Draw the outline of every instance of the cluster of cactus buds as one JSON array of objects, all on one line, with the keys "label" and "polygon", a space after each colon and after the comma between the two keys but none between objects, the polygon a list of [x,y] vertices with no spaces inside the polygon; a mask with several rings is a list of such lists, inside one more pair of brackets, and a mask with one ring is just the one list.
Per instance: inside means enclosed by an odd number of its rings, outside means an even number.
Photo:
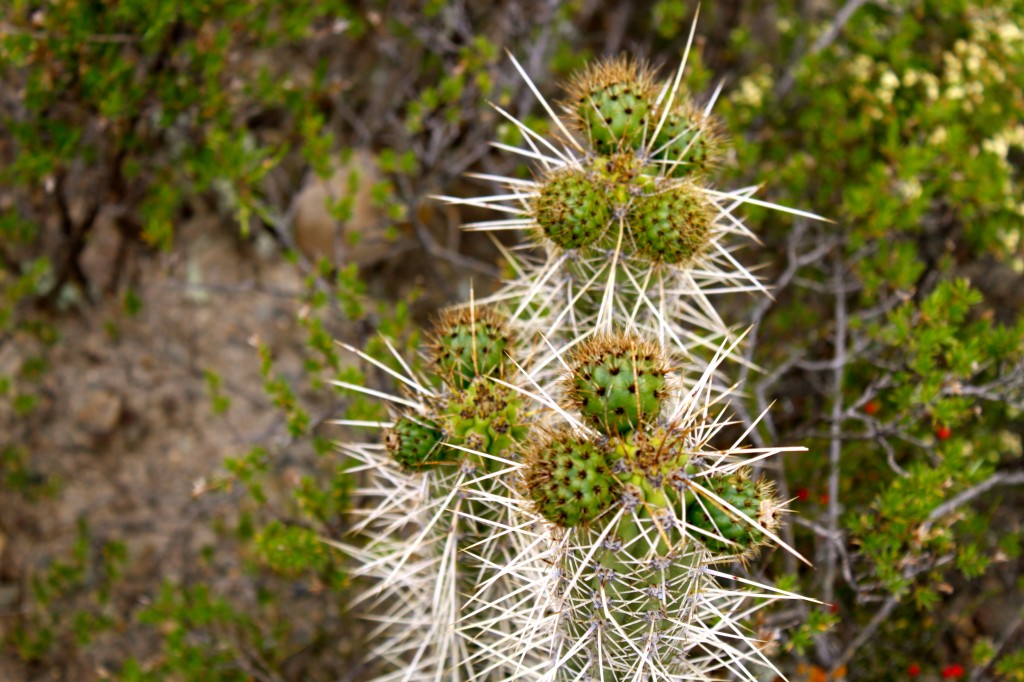
[{"label": "cluster of cactus buds", "polygon": [[[558,626],[569,639],[555,655],[562,670],[558,678],[625,680],[659,673],[669,679],[682,679],[697,648],[706,659],[704,675],[726,667],[736,646],[705,633],[694,634],[694,608],[718,609],[717,625],[729,610],[715,604],[721,590],[705,568],[719,562],[751,558],[777,529],[783,507],[767,482],[754,483],[736,452],[711,449],[700,427],[710,415],[679,409],[711,391],[709,384],[698,385],[684,398],[672,378],[661,346],[653,340],[622,334],[595,338],[577,351],[565,380],[566,409],[579,414],[582,429],[566,425],[533,443],[525,458],[523,486],[534,512],[554,527],[558,550],[545,557],[558,568],[552,591],[561,615]],[[636,650],[648,651],[649,660],[636,656]]]},{"label": "cluster of cactus buds", "polygon": [[508,523],[509,508],[499,500],[514,469],[508,466],[527,441],[529,430],[524,399],[513,387],[518,339],[506,317],[493,307],[470,305],[444,311],[431,331],[425,370],[416,373],[397,355],[397,363],[408,371],[404,375],[360,352],[361,357],[396,377],[407,391],[393,397],[346,383],[344,387],[390,398],[401,410],[384,428],[382,449],[371,444],[342,446],[346,453],[362,462],[369,480],[365,490],[376,498],[355,530],[361,541],[341,548],[363,561],[354,572],[374,582],[362,599],[376,605],[377,640],[371,654],[383,666],[402,673],[395,679],[470,679],[478,661],[467,655],[469,644],[491,628],[459,623],[470,595],[508,592],[508,584],[499,582],[480,592],[479,577],[491,563],[509,560],[510,543],[491,539],[493,527]]},{"label": "cluster of cactus buds", "polygon": [[734,423],[724,416],[731,389],[719,380],[738,343],[708,297],[713,293],[762,289],[732,255],[729,236],[751,236],[734,210],[752,200],[752,190],[721,192],[706,183],[725,151],[717,122],[680,87],[682,71],[662,84],[648,67],[627,58],[598,63],[571,81],[562,118],[544,101],[561,135],[549,142],[514,119],[530,141],[525,155],[543,164],[534,181],[508,178],[509,193],[478,200],[445,199],[497,209],[519,217],[472,224],[469,229],[524,229],[534,237],[534,253],[512,256],[518,276],[490,299],[443,313],[431,335],[424,377],[396,356],[403,374],[363,354],[363,358],[396,377],[404,392],[396,397],[344,383],[344,387],[390,398],[401,410],[384,430],[383,445],[345,445],[342,449],[363,463],[370,503],[347,550],[362,562],[356,573],[375,581],[362,600],[373,606],[379,644],[370,651],[384,668],[380,680],[703,680],[731,676],[754,681],[751,666],[773,667],[741,621],[772,601],[799,597],[722,572],[721,565],[751,560],[763,547],[782,543],[777,534],[784,508],[771,483],[754,475],[757,461],[797,448],[751,448],[732,438],[727,448],[716,445]]}]

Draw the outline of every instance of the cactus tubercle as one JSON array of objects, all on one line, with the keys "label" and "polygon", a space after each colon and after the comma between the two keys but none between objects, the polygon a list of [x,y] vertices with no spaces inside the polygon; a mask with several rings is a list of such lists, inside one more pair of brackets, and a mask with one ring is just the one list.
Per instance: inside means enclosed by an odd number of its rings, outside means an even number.
[{"label": "cactus tubercle", "polygon": [[618,499],[621,487],[613,472],[615,452],[607,443],[593,442],[566,429],[552,434],[536,443],[527,454],[525,480],[527,492],[538,513],[551,522],[564,527],[593,523]]},{"label": "cactus tubercle", "polygon": [[394,459],[406,469],[417,471],[422,470],[434,465],[447,462],[450,458],[450,453],[443,447],[441,430],[436,423],[429,419],[401,416],[385,434],[385,446]]},{"label": "cactus tubercle", "polygon": [[660,344],[632,335],[600,335],[580,345],[569,362],[571,370],[564,380],[568,400],[581,414],[589,424],[603,433],[614,436],[625,434],[657,419],[669,394],[668,385],[669,369]]},{"label": "cactus tubercle", "polygon": [[509,362],[505,352],[512,348],[516,339],[505,317],[492,307],[470,305],[451,309],[442,313],[433,330],[431,351],[438,374],[453,389],[466,389],[476,377],[504,377]]}]

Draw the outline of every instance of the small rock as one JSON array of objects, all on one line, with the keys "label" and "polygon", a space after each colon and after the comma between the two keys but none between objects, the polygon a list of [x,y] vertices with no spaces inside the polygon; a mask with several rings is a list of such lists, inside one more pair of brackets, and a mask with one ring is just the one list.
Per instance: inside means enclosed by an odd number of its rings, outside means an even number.
[{"label": "small rock", "polygon": [[4,584],[0,583],[0,612],[8,610],[16,604],[18,600],[20,592],[20,587],[16,584]]},{"label": "small rock", "polygon": [[124,408],[123,399],[119,394],[108,388],[102,387],[92,387],[83,392],[74,394],[71,399],[71,411],[78,425],[93,435],[101,436],[110,434],[117,426],[120,421]]},{"label": "small rock", "polygon": [[[300,251],[310,259],[326,258],[335,264],[354,263],[363,266],[379,262],[388,256],[393,244],[386,236],[387,218],[373,200],[373,186],[383,179],[372,153],[360,149],[345,163],[339,165],[330,178],[325,181],[312,175],[293,201],[293,229],[295,242]],[[351,217],[343,225],[330,214],[329,206],[351,198]]]}]

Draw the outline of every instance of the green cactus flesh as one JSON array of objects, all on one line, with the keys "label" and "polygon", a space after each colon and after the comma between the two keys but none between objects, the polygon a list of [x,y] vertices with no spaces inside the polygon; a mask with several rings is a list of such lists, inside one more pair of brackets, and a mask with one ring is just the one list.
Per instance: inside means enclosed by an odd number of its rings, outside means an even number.
[{"label": "green cactus flesh", "polygon": [[708,534],[696,534],[702,544],[715,555],[741,555],[748,554],[766,541],[765,534],[752,523],[755,522],[770,531],[777,527],[779,506],[775,500],[770,486],[763,482],[755,482],[744,471],[732,475],[708,481],[706,485],[715,495],[743,514],[743,518],[717,501],[705,496],[693,499],[687,506],[687,522]]},{"label": "green cactus flesh", "polygon": [[635,338],[601,337],[582,346],[576,354],[567,386],[569,398],[590,425],[609,435],[625,434],[659,417],[666,394],[667,370],[657,346]]},{"label": "green cactus flesh", "polygon": [[620,496],[619,484],[612,471],[614,452],[608,446],[575,437],[570,432],[564,432],[536,446],[528,458],[527,487],[538,512],[548,520],[564,527],[595,522]]},{"label": "green cactus flesh", "polygon": [[637,197],[631,206],[628,219],[633,232],[638,253],[654,261],[676,264],[688,261],[705,251],[711,237],[713,220],[709,202],[696,186],[689,183],[680,183],[655,194]]},{"label": "green cactus flesh", "polygon": [[612,218],[612,209],[605,191],[582,170],[570,170],[555,174],[542,184],[539,195],[534,204],[534,217],[544,233],[552,242],[565,249],[575,249],[592,244],[608,231]]},{"label": "green cactus flesh", "polygon": [[436,367],[440,376],[455,389],[466,389],[476,377],[504,376],[507,362],[506,352],[514,345],[514,339],[502,316],[490,308],[474,308],[465,307],[446,312],[435,327],[433,348]]},{"label": "green cactus flesh", "polygon": [[450,461],[452,453],[442,445],[442,433],[437,424],[428,419],[404,416],[399,418],[385,436],[385,444],[388,451],[399,464],[410,470],[421,470],[425,468]]}]

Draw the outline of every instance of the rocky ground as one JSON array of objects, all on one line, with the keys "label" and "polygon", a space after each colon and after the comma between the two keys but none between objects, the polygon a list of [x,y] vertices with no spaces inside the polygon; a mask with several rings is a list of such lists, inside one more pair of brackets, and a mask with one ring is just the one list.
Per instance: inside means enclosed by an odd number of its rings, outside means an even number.
[{"label": "rocky ground", "polygon": [[[0,489],[0,639],[30,607],[29,577],[57,560],[66,560],[82,520],[88,520],[89,540],[96,547],[113,540],[126,544],[128,561],[114,599],[117,620],[128,628],[133,612],[149,603],[163,580],[180,581],[194,571],[199,551],[217,541],[210,522],[233,513],[228,496],[198,495],[207,479],[218,473],[225,455],[236,455],[280,435],[283,421],[264,393],[254,343],[257,338],[273,349],[280,371],[300,376],[302,333],[294,322],[301,288],[300,270],[282,258],[279,249],[241,242],[235,229],[209,213],[182,224],[175,249],[140,268],[136,290],[141,304],[135,316],[124,314],[122,301],[110,298],[91,305],[83,304],[53,321],[62,339],[50,355],[50,370],[41,376],[41,404],[27,421],[7,413],[3,429],[23,432],[33,474],[55,492],[35,500]],[[128,653],[144,656],[148,647],[141,632],[105,633],[96,644],[56,668],[31,670],[0,652],[0,680],[93,679]],[[231,404],[224,416],[214,415],[206,371],[219,372]],[[100,230],[85,261],[95,270],[109,263],[106,253],[116,238]],[[0,350],[0,368],[13,367],[31,347],[8,342]],[[223,580],[241,569],[224,565]]]}]

